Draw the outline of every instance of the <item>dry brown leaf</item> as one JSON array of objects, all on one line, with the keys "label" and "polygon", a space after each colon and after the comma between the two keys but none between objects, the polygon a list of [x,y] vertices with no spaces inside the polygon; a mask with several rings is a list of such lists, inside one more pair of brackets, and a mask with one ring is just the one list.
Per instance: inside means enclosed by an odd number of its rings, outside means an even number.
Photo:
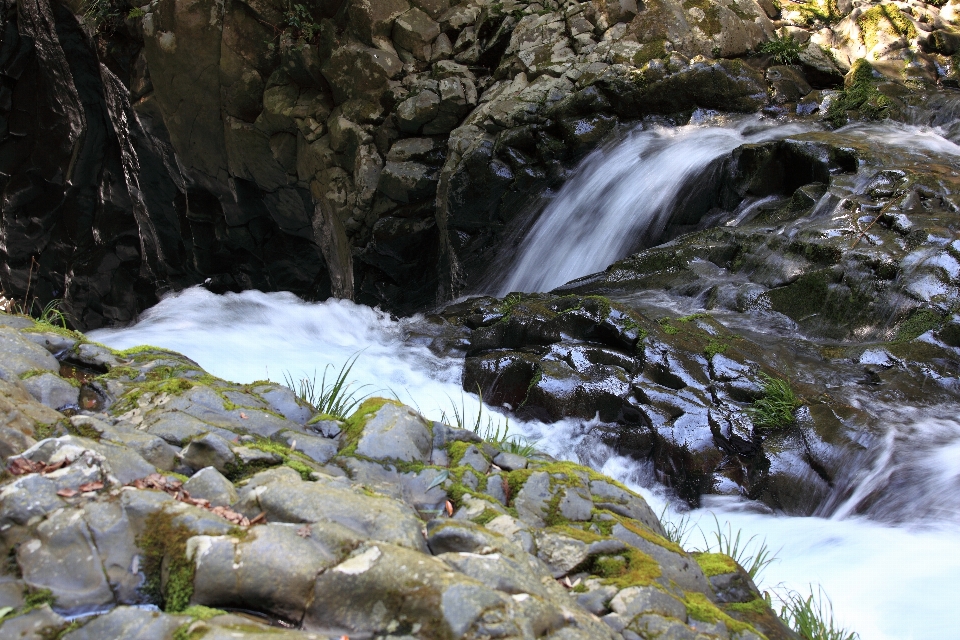
[{"label": "dry brown leaf", "polygon": [[452,502],[448,500],[447,500],[445,504],[445,509],[448,516],[452,516],[454,511]]},{"label": "dry brown leaf", "polygon": [[247,415],[243,412],[241,412],[240,415],[241,419],[247,419]]},{"label": "dry brown leaf", "polygon": [[65,488],[57,491],[57,495],[66,498],[75,497],[78,493],[78,491],[70,488]]},{"label": "dry brown leaf", "polygon": [[250,520],[250,524],[266,523],[266,512],[262,512],[258,515]]},{"label": "dry brown leaf", "polygon": [[312,530],[309,524],[307,524],[297,530],[296,533],[299,536],[303,538],[307,538],[311,536]]},{"label": "dry brown leaf", "polygon": [[97,490],[103,489],[104,485],[102,481],[94,481],[80,485],[79,490],[82,492],[99,491]]}]

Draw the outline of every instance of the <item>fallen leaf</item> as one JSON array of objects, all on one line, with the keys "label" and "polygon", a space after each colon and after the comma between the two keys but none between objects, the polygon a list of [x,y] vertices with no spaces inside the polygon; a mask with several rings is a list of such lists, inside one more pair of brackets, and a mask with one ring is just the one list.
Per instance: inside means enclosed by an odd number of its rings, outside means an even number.
[{"label": "fallen leaf", "polygon": [[266,523],[266,512],[262,512],[258,515],[249,521],[251,525],[261,523]]},{"label": "fallen leaf", "polygon": [[449,469],[445,469],[438,474],[427,488],[427,492],[435,487],[440,485],[444,482],[449,478]]},{"label": "fallen leaf", "polygon": [[299,536],[303,538],[307,538],[311,536],[312,530],[309,524],[307,524],[297,530],[296,533]]},{"label": "fallen leaf", "polygon": [[245,413],[241,412],[240,415],[241,418],[243,419],[247,419],[247,415]]},{"label": "fallen leaf", "polygon": [[76,496],[79,492],[77,490],[69,488],[65,488],[57,491],[57,495],[63,497],[68,498]]},{"label": "fallen leaf", "polygon": [[82,492],[97,491],[103,488],[104,486],[103,482],[99,481],[95,481],[80,485],[79,490]]},{"label": "fallen leaf", "polygon": [[569,589],[573,587],[573,586],[568,576],[564,576],[561,580],[559,580],[560,584]]},{"label": "fallen leaf", "polygon": [[452,502],[448,500],[447,500],[445,504],[445,509],[448,515],[448,516],[452,516],[454,511]]}]

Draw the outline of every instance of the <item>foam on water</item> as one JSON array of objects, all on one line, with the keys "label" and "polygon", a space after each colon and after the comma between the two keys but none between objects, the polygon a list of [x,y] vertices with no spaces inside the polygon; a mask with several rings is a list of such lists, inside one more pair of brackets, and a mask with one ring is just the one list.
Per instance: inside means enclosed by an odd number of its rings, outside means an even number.
[{"label": "foam on water", "polygon": [[[131,328],[93,331],[90,338],[119,349],[146,343],[182,352],[213,374],[240,383],[268,377],[279,382],[287,370],[295,377],[320,372],[330,363],[337,370],[352,355],[360,353],[350,377],[369,392],[393,393],[434,419],[454,404],[474,413],[479,405],[475,396],[463,395],[460,388],[461,360],[437,356],[424,347],[404,339],[412,320],[394,321],[385,313],[345,301],[306,303],[289,294],[249,292],[219,296],[197,287],[164,299]],[[714,499],[711,508],[692,512],[708,535],[714,527],[712,515],[766,541],[779,557],[764,573],[761,588],[807,591],[809,585],[821,584],[832,599],[837,619],[867,640],[900,640],[955,637],[956,623],[954,585],[960,570],[960,527],[937,511],[925,511],[907,524],[894,526],[858,517],[835,519],[785,517],[745,511],[743,503]],[[538,447],[558,457],[584,461],[640,490],[659,513],[666,501],[664,490],[652,483],[652,475],[644,464],[611,454],[591,438],[588,423],[570,421],[549,425],[511,421],[511,428],[539,440]],[[922,457],[888,455],[889,464],[903,464],[915,481],[954,489],[948,497],[924,491],[924,499],[933,501],[954,498],[960,465],[960,424],[938,417],[935,439]],[[925,434],[924,416],[916,415],[915,434]],[[688,546],[698,546],[700,534],[694,533]],[[891,446],[904,440],[892,437]]]}]

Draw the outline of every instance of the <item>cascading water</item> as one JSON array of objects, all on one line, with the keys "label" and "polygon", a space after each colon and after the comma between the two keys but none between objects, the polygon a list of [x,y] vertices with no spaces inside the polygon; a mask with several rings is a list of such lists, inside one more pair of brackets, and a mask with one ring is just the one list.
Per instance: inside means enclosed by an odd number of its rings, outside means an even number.
[{"label": "cascading water", "polygon": [[[731,497],[705,496],[704,507],[690,514],[710,536],[714,517],[767,542],[779,558],[762,576],[761,589],[808,591],[809,585],[821,585],[832,600],[838,623],[859,632],[862,640],[899,640],[955,637],[955,577],[960,571],[960,511],[953,497],[960,494],[960,425],[955,408],[941,407],[939,411],[889,408],[887,437],[872,444],[879,449],[837,494],[828,518],[778,516]],[[214,375],[239,382],[308,376],[360,354],[350,375],[362,392],[396,395],[434,420],[456,408],[473,414],[481,408],[476,396],[464,395],[461,388],[462,359],[440,356],[407,335],[420,319],[393,320],[385,313],[345,301],[306,303],[289,294],[248,292],[218,296],[199,288],[165,298],[133,327],[92,332],[90,337],[118,349],[149,343],[185,353]],[[680,185],[689,184],[699,171],[740,144],[797,134],[798,128],[757,128],[756,118],[725,128],[694,126],[633,132],[620,147],[589,156],[582,175],[569,183],[545,211],[521,249],[515,272],[503,283],[502,290],[543,290],[601,269],[635,245],[627,229],[642,229],[645,224],[663,224],[662,216],[682,194]],[[573,419],[550,425],[510,420],[510,430],[536,440],[538,447],[561,459],[589,458],[591,465],[642,492],[657,512],[664,508],[667,499],[646,467],[602,447],[589,433],[589,425]],[[911,153],[960,155],[960,148],[931,130],[901,125],[874,125],[844,130],[847,135],[880,138],[892,145],[911,145]],[[527,252],[553,232],[557,251]],[[559,260],[578,263],[568,271],[559,271]],[[700,533],[694,532],[688,546],[700,545]],[[603,257],[575,255],[606,251],[617,248]]]},{"label": "cascading water", "polygon": [[520,245],[514,263],[497,286],[498,293],[547,291],[578,277],[600,271],[645,243],[655,242],[662,234],[672,211],[697,185],[690,184],[710,165],[742,144],[762,142],[810,130],[808,125],[776,125],[752,117],[739,119],[730,128],[695,124],[674,128],[659,126],[634,130],[623,140],[592,153],[584,160],[576,175],[564,185],[554,200],[546,207]]}]

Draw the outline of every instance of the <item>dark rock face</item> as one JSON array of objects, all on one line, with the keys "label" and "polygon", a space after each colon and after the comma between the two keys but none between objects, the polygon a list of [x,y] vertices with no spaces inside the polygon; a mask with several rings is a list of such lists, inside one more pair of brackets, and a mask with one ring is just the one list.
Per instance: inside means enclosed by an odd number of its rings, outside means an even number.
[{"label": "dark rock face", "polygon": [[[77,326],[90,327],[129,322],[164,291],[208,280],[214,289],[290,289],[311,297],[329,296],[329,284],[309,227],[310,197],[306,191],[291,190],[273,195],[242,179],[231,180],[230,193],[191,164],[190,155],[150,108],[148,97],[132,108],[130,87],[161,81],[159,68],[154,77],[137,77],[139,46],[120,59],[101,57],[78,19],[63,5],[38,2],[19,6],[8,2],[1,54],[6,101],[0,157],[4,196],[2,209],[3,263],[2,284],[8,295],[23,297],[28,291],[43,301],[62,297],[64,310]],[[283,232],[296,231],[291,215],[307,230],[299,235]],[[131,75],[120,79],[111,68]],[[219,108],[212,111],[219,124]]]}]

